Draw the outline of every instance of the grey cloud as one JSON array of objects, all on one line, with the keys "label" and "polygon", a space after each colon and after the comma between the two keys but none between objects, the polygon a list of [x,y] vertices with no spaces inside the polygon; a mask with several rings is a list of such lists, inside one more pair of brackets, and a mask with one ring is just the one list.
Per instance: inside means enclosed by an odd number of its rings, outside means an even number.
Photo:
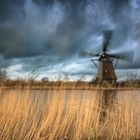
[{"label": "grey cloud", "polygon": [[24,5],[24,0],[11,0],[13,1],[7,0],[1,0],[0,3],[0,23],[9,20],[7,21],[14,19],[16,19],[17,16],[21,18],[22,16],[23,18],[24,14],[22,10],[22,6]]},{"label": "grey cloud", "polygon": [[[140,11],[138,8],[140,6],[137,0],[70,0],[13,0],[12,2],[9,0],[4,1],[0,1],[1,8],[0,9],[0,53],[3,57],[3,62],[6,61],[8,66],[14,64],[13,59],[17,59],[23,66],[23,71],[27,71],[34,67],[40,69],[44,67],[48,67],[52,66],[55,70],[55,66],[62,62],[64,68],[66,63],[70,64],[74,61],[80,50],[86,50],[90,49],[100,51],[102,43],[102,39],[97,39],[102,36],[102,30],[110,28],[115,31],[113,37],[111,45],[109,48],[112,50],[117,48],[119,51],[130,48],[134,49],[135,55],[135,59],[133,64],[125,64],[125,67],[135,68],[139,68],[140,66],[138,62],[139,56],[136,49],[140,50],[137,46],[140,44],[139,39],[139,35],[140,33],[139,28],[140,24],[139,15]],[[89,73],[84,67],[85,63],[83,63],[83,67],[82,71]],[[131,38],[130,47],[128,42],[129,38]],[[87,67],[91,70],[90,66]]]}]

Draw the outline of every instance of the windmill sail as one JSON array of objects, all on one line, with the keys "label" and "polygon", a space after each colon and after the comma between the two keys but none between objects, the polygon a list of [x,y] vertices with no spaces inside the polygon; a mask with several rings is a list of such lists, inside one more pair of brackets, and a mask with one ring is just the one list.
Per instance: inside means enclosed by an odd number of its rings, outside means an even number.
[{"label": "windmill sail", "polygon": [[107,50],[107,48],[109,44],[112,37],[113,31],[111,30],[106,30],[105,32],[104,30],[104,35],[103,48],[103,52],[106,52]]}]

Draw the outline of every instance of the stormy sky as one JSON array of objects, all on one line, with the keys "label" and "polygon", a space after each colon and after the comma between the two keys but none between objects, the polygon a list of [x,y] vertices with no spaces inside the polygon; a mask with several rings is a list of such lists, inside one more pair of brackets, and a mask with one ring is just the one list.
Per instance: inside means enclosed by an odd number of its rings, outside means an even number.
[{"label": "stormy sky", "polygon": [[62,75],[76,76],[79,77],[82,75],[86,76],[87,75],[91,77],[97,73],[97,68],[91,63],[90,58],[83,58],[79,57],[79,53],[81,50],[97,52],[102,52],[103,35],[101,31],[109,29],[114,30],[113,38],[109,47],[110,52],[118,52],[133,51],[134,55],[133,60],[125,62],[121,61],[118,66],[117,75],[121,76],[132,70],[139,74],[140,70],[140,54],[140,1],[138,0],[0,0],[0,67],[6,67],[11,78],[26,77],[33,69],[38,74],[40,78],[44,77],[58,78]]}]

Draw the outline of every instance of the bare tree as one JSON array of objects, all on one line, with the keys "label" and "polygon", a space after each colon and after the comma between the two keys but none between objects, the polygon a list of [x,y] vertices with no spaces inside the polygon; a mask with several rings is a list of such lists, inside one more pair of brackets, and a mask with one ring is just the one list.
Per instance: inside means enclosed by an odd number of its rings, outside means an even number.
[{"label": "bare tree", "polygon": [[42,80],[42,82],[48,82],[49,80],[49,78],[48,77],[44,77],[40,80]]},{"label": "bare tree", "polygon": [[8,78],[7,73],[7,72],[6,68],[2,67],[0,67],[0,81],[3,81],[7,79]]},{"label": "bare tree", "polygon": [[138,77],[137,73],[135,73],[129,72],[131,73],[127,73],[127,81],[131,83],[137,81]]}]

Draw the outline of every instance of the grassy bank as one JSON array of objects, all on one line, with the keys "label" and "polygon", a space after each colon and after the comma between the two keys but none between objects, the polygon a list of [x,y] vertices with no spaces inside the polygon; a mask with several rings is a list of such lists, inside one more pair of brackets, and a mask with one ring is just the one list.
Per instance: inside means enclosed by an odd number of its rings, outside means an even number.
[{"label": "grassy bank", "polygon": [[32,80],[34,81],[26,80],[7,80],[5,81],[0,81],[0,88],[11,89],[25,89],[29,87],[33,89],[42,89],[46,90],[57,89],[62,89],[62,88],[66,90],[68,89],[81,90],[85,90],[100,89],[98,88],[103,89],[107,88],[114,89],[140,89],[140,82],[138,81],[129,82],[131,81],[125,81],[119,82],[115,84],[106,83],[98,84],[95,82],[81,82],[83,81],[72,82],[66,81],[68,82],[60,81],[38,81]]},{"label": "grassy bank", "polygon": [[124,95],[119,101],[115,100],[114,94],[109,91],[103,93],[101,92],[97,94],[97,91],[85,91],[81,92],[77,91],[76,93],[72,91],[58,90],[49,91],[45,91],[42,93],[33,93],[29,90],[1,90],[0,93],[0,140],[68,140],[119,140],[125,139],[129,140],[133,140],[140,139],[139,118],[140,117],[138,105],[135,101],[137,97],[135,97],[132,93],[131,96]]}]

